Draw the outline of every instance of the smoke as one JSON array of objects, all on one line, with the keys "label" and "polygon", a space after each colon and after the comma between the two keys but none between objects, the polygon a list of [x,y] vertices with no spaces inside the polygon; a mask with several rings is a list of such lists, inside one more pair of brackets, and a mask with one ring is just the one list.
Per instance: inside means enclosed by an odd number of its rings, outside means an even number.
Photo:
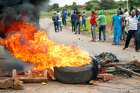
[{"label": "smoke", "polygon": [[[26,21],[31,22],[38,25],[39,23],[39,14],[41,10],[44,6],[45,9],[48,3],[48,0],[0,0],[0,37],[4,38],[7,37],[7,32],[5,31],[5,27],[6,28],[15,21],[25,20]],[[19,71],[25,70],[25,66],[26,68],[27,66],[28,65],[24,64],[10,55],[11,54],[5,51],[3,52],[6,53],[6,55],[4,54],[3,58],[4,57],[6,57],[5,60],[5,62],[3,61],[0,62],[0,69],[1,67],[0,71],[4,72],[5,73],[4,71],[9,72],[11,72],[12,69],[17,69]],[[0,55],[2,54],[4,53],[0,53]],[[1,57],[0,59],[1,61]]]},{"label": "smoke", "polygon": [[19,20],[24,20],[35,23],[35,24],[39,25],[39,18],[40,12],[43,8],[44,11],[44,9],[46,10],[48,5],[48,1],[50,0],[0,0],[0,21],[6,25],[10,24],[12,22],[10,21]]}]

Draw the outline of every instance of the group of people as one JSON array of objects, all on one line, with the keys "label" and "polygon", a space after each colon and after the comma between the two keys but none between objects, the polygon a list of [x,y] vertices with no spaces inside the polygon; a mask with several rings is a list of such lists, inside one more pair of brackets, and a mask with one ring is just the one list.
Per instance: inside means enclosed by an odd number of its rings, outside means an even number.
[{"label": "group of people", "polygon": [[120,11],[122,10],[120,8],[117,12],[117,15],[114,15],[112,19],[112,25],[114,37],[113,40],[113,44],[116,45],[120,45],[120,41],[121,39],[125,40],[125,45],[123,49],[124,49],[124,50],[128,48],[129,46],[130,41],[132,38],[133,37],[134,39],[135,49],[137,53],[140,47],[140,31],[139,33],[140,29],[140,13],[139,13],[140,11],[136,10],[138,9],[133,9],[129,11],[128,12],[126,8],[124,12]]},{"label": "group of people", "polygon": [[[100,11],[98,17],[95,11],[92,11],[90,18],[91,31],[92,39],[91,41],[95,42],[96,40],[96,32],[97,22],[99,25],[99,40],[102,40],[102,33],[103,35],[103,39],[105,42],[106,38],[106,30],[105,32],[106,28],[106,23],[107,25],[106,17],[103,10]],[[76,34],[78,34],[76,33],[80,34],[80,29],[82,28],[83,31],[86,31],[87,29],[87,18],[88,18],[85,12],[81,13],[79,11],[75,10],[74,11],[71,16],[72,31],[73,32]]]},{"label": "group of people", "polygon": [[[71,20],[72,32],[74,32],[76,34],[80,34],[81,24],[82,23],[82,27],[83,31],[86,31],[86,21],[87,17],[84,11],[82,14],[77,10],[74,10],[74,11],[71,16]],[[82,21],[81,20],[82,17]]]},{"label": "group of people", "polygon": [[[112,20],[112,24],[111,29],[113,33],[113,45],[120,45],[121,40],[123,40],[125,41],[125,45],[123,49],[127,49],[129,45],[131,38],[134,37],[135,43],[135,49],[137,52],[140,48],[140,11],[137,10],[139,9],[134,9],[134,8],[129,11],[127,9],[123,10],[120,8],[119,10],[118,8],[116,15],[113,15]],[[104,10],[100,10],[98,14],[97,15],[96,11],[92,11],[90,17],[87,16],[85,12],[82,12],[82,13],[77,10],[73,10],[72,14],[71,15],[71,22],[72,32],[75,34],[80,34],[81,29],[81,27],[83,31],[86,31],[87,29],[87,18],[89,18],[91,27],[91,32],[92,40],[90,41],[95,42],[97,41],[96,33],[98,31],[96,30],[98,26],[99,32],[99,41],[106,41],[106,32],[107,18],[104,12]],[[54,23],[55,32],[61,31],[62,29],[62,22],[65,27],[67,24],[67,18],[68,14],[66,10],[63,10],[61,14],[58,10],[57,14],[56,12],[52,18]]]},{"label": "group of people", "polygon": [[56,32],[62,31],[62,25],[66,26],[67,25],[67,21],[65,20],[67,20],[67,16],[68,16],[67,10],[64,9],[62,12],[62,13],[59,11],[55,12],[53,16],[52,17],[53,22],[55,31]]}]

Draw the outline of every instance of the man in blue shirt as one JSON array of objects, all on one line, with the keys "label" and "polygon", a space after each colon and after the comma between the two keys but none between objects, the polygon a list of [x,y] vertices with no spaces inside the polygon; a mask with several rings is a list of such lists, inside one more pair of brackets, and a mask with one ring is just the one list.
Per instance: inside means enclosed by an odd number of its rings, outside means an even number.
[{"label": "man in blue shirt", "polygon": [[76,29],[77,25],[77,22],[78,18],[76,12],[75,10],[71,16],[71,20],[72,28],[72,32],[76,32],[76,31],[77,27]]},{"label": "man in blue shirt", "polygon": [[122,30],[121,24],[122,20],[121,22],[122,19],[120,15],[120,12],[118,11],[116,16],[115,14],[112,18],[112,22],[113,32],[113,44],[116,45],[120,45],[121,29]]},{"label": "man in blue shirt", "polygon": [[67,21],[67,14],[68,16],[67,10],[64,9],[62,12],[62,22],[65,27],[67,24],[66,19]]},{"label": "man in blue shirt", "polygon": [[52,15],[52,20],[54,24],[55,33],[56,32],[60,31],[59,30],[59,20],[58,22],[59,18],[58,16],[55,12],[53,16]]}]

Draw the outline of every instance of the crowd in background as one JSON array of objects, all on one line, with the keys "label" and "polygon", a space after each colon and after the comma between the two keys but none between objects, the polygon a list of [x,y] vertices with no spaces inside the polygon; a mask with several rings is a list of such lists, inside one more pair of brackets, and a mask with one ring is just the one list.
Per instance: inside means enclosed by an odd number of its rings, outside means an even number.
[{"label": "crowd in background", "polygon": [[[139,10],[132,7],[129,11],[126,9],[122,10],[124,9],[120,8],[118,9],[116,14],[112,16],[112,23],[111,30],[113,33],[113,45],[120,45],[121,40],[123,40],[125,41],[125,45],[123,49],[127,49],[129,45],[131,38],[134,38],[135,49],[137,52],[140,48],[140,12]],[[107,18],[105,12],[104,14],[104,10],[100,10],[98,14],[97,15],[96,11],[92,11],[90,16],[89,19],[91,27],[91,40],[92,42],[96,42],[97,40],[97,30],[96,30],[98,27],[99,35],[99,41],[106,41],[106,34]],[[87,19],[88,17],[85,12],[80,12],[79,10],[75,9],[70,15],[71,19],[71,23],[72,31],[74,34],[80,34],[82,28],[83,31],[86,31],[87,29]],[[61,13],[60,11],[55,12],[52,18],[54,25],[55,32],[63,31],[62,30],[62,26],[66,26],[67,24],[68,15],[69,15],[67,10],[65,9],[63,9]]]}]

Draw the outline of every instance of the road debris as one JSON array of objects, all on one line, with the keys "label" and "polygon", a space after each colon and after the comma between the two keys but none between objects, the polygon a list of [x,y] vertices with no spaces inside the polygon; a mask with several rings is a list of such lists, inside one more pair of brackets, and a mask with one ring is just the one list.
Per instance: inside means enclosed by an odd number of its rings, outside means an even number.
[{"label": "road debris", "polygon": [[24,89],[23,82],[17,79],[5,78],[7,79],[4,79],[0,80],[0,89],[9,89],[22,90]]}]

